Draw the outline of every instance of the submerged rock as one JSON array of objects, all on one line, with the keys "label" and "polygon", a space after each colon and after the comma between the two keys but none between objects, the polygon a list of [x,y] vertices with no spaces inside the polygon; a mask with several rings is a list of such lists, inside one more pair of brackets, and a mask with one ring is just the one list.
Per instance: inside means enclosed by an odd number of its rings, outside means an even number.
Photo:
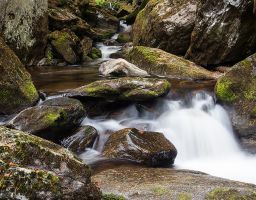
[{"label": "submerged rock", "polygon": [[47,41],[48,23],[47,13],[48,5],[47,0],[33,0],[35,1],[27,0],[10,0],[6,1],[1,1],[0,6],[0,29],[3,37],[7,43],[22,61],[29,64],[32,64],[39,60],[43,57],[44,53],[44,49],[46,46]]},{"label": "submerged rock", "polygon": [[19,59],[9,47],[8,47],[0,36],[0,114],[10,114],[21,111],[23,109],[36,103],[39,98],[38,94],[29,74]]},{"label": "submerged rock", "polygon": [[234,126],[240,137],[248,137],[256,139],[256,54],[255,54],[238,63],[232,67],[230,71],[229,71],[222,77],[218,80],[215,88],[215,92],[217,97],[220,101],[230,105],[233,105],[236,111],[231,113],[231,118]]},{"label": "submerged rock", "polygon": [[157,168],[148,168],[125,166],[120,167],[116,167],[113,169],[109,169],[96,174],[92,177],[92,181],[96,183],[100,188],[102,190],[103,194],[122,195],[123,199],[144,200],[190,200],[194,199],[199,200],[219,200],[244,199],[249,200],[256,199],[255,193],[256,189],[255,185],[243,183],[215,177],[198,172],[192,171],[177,170],[168,168],[163,169]]},{"label": "submerged rock", "polygon": [[62,98],[57,98],[48,100],[44,102],[40,105],[35,107],[28,108],[20,113],[11,121],[9,125],[17,129],[28,132],[46,139],[49,139],[55,141],[63,138],[67,134],[71,134],[68,132],[79,125],[84,115],[85,115],[85,111],[82,104],[77,100],[64,97],[60,97]]},{"label": "submerged rock", "polygon": [[192,34],[191,44],[186,56],[186,58],[190,59],[199,64],[204,65],[219,65],[217,64],[239,61],[250,55],[256,51],[256,22],[255,17],[253,14],[253,0],[241,0],[233,1],[219,0],[217,1],[207,0],[202,2],[201,6],[197,13],[196,24]]},{"label": "submerged rock", "polygon": [[70,91],[67,96],[80,99],[84,99],[92,97],[93,98],[101,98],[109,100],[113,100],[136,101],[144,101],[153,99],[167,94],[170,88],[170,84],[167,80],[163,79],[150,78],[128,77],[114,79],[106,80],[102,80],[96,81],[92,83]]},{"label": "submerged rock", "polygon": [[162,133],[152,132],[148,132],[140,131],[136,129],[130,129],[128,128],[112,133],[105,145],[103,151],[103,155],[109,158],[124,159],[144,164],[150,166],[169,166],[173,164],[177,154],[177,150],[171,142],[166,139]]},{"label": "submerged rock", "polygon": [[187,0],[183,1],[167,0],[150,0],[146,7],[139,13],[133,26],[132,32],[134,45],[141,45],[159,48],[171,53],[175,54],[184,55],[189,47],[190,43],[191,34],[195,25],[197,5],[199,2],[199,0]]},{"label": "submerged rock", "polygon": [[0,169],[0,198],[3,199],[82,199],[86,200],[93,199],[101,199],[101,193],[90,180],[91,173],[89,167],[67,150],[55,144],[20,131],[13,130],[0,126]]},{"label": "submerged rock", "polygon": [[77,154],[84,152],[86,149],[87,148],[92,148],[95,141],[98,136],[98,132],[97,131],[94,127],[90,126],[83,126],[85,127],[81,127],[79,131],[75,134],[61,141],[62,145]]},{"label": "submerged rock", "polygon": [[110,60],[106,62],[102,63],[99,69],[100,74],[104,75],[105,76],[137,76],[142,77],[149,76],[149,75],[146,71],[142,70],[139,68],[123,59],[119,58],[119,59]]},{"label": "submerged rock", "polygon": [[132,63],[151,74],[163,76],[171,78],[190,79],[216,79],[215,74],[197,65],[196,64],[185,59],[166,52],[162,50],[154,48],[139,46],[137,46],[132,48],[126,52],[126,58]]}]

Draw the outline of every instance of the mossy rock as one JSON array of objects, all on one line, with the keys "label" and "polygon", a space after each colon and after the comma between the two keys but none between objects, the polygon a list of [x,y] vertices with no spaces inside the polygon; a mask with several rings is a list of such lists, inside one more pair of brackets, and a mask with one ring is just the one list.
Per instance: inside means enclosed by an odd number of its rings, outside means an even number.
[{"label": "mossy rock", "polygon": [[[238,131],[239,136],[252,137],[256,139],[256,120],[253,114],[256,106],[256,74],[255,70],[256,58],[256,54],[255,54],[238,63],[232,67],[230,71],[228,71],[225,75],[218,79],[215,89],[216,96],[219,101],[226,104],[234,106],[236,113],[231,113],[231,118],[235,127],[236,131]],[[237,115],[244,120],[237,120]]]},{"label": "mossy rock", "polygon": [[208,193],[205,199],[206,200],[220,200],[224,199],[237,200],[242,200],[240,199],[247,200],[251,200],[256,199],[256,192],[247,192],[247,194],[241,194],[238,190],[234,189],[226,188],[217,188]]},{"label": "mossy rock", "polygon": [[117,42],[121,43],[125,43],[130,42],[131,39],[130,34],[130,33],[125,32],[123,33],[119,33],[117,40]]},{"label": "mossy rock", "polygon": [[31,79],[31,77],[19,59],[9,47],[5,43],[1,37],[0,39],[0,98],[0,114],[11,114],[19,111],[25,108],[34,104],[38,101],[39,97],[36,89]]},{"label": "mossy rock", "polygon": [[103,194],[102,199],[103,200],[126,200],[126,198],[121,195],[109,194]]},{"label": "mossy rock", "polygon": [[152,132],[148,132],[140,131],[136,129],[130,129],[128,128],[112,133],[108,139],[104,147],[103,155],[109,158],[130,160],[131,161],[143,164],[150,166],[169,166],[173,164],[177,154],[177,151],[173,144],[168,140],[166,139],[162,133]]},{"label": "mossy rock", "polygon": [[32,135],[19,131],[13,130],[0,126],[0,163],[1,167],[0,176],[0,188],[1,192],[0,197],[2,199],[21,199],[19,198],[34,199],[101,199],[101,194],[97,188],[90,181],[90,175],[91,173],[89,167],[67,150],[55,144]]},{"label": "mossy rock", "polygon": [[70,64],[74,64],[78,62],[79,61],[79,57],[77,49],[79,48],[78,45],[80,45],[80,41],[78,37],[72,32],[68,30],[63,30],[61,31],[55,31],[49,34],[49,38],[51,42],[52,45],[57,52],[64,60]]},{"label": "mossy rock", "polygon": [[122,78],[96,81],[92,83],[70,91],[67,95],[71,97],[80,99],[93,98],[102,98],[108,100],[112,100],[135,101],[144,101],[151,100],[164,95],[168,93],[171,87],[168,81],[164,79],[150,78],[128,77]]},{"label": "mossy rock", "polygon": [[85,111],[82,104],[78,100],[62,97],[61,98],[51,99],[46,101],[39,106],[29,108],[23,111],[16,116],[8,125],[23,131],[28,132],[32,134],[37,135],[43,138],[55,141],[57,141],[63,138],[67,135],[71,129],[78,127],[84,115],[85,115]]},{"label": "mossy rock", "polygon": [[93,59],[97,59],[102,57],[102,53],[101,50],[95,47],[92,47],[91,52],[87,55]]},{"label": "mossy rock", "polygon": [[199,80],[212,79],[216,79],[215,75],[211,72],[199,66],[192,62],[181,57],[171,54],[159,49],[141,46],[136,46],[126,52],[126,58],[132,63],[151,74],[155,75],[159,75],[171,78],[188,79]]}]

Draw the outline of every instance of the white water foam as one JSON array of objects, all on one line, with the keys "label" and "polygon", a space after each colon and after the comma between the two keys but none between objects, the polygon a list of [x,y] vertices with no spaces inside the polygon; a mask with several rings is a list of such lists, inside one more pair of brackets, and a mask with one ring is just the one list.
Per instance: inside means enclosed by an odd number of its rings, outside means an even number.
[{"label": "white water foam", "polygon": [[93,120],[89,119],[85,119],[83,123],[88,124],[93,126],[101,133],[99,141],[96,148],[100,153],[108,136],[107,132],[116,131],[126,127],[134,127],[140,129],[161,132],[175,145],[178,151],[178,155],[175,161],[175,167],[179,169],[188,169],[200,171],[216,176],[256,184],[256,175],[255,171],[256,161],[256,156],[250,155],[242,151],[237,140],[234,136],[231,124],[227,113],[220,105],[216,105],[212,96],[205,93],[199,93],[194,96],[190,102],[185,104],[184,101],[175,101],[165,100],[160,109],[165,111],[160,115],[155,116],[148,112],[143,113],[139,113],[134,105],[124,112],[124,114],[117,119],[106,120],[102,119]]}]

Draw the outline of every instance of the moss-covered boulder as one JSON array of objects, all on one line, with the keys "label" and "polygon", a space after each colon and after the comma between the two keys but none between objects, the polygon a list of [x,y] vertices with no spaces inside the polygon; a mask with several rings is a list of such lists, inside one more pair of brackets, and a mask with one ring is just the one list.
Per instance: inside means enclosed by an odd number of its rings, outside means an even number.
[{"label": "moss-covered boulder", "polygon": [[106,169],[98,173],[93,175],[92,180],[93,182],[97,183],[103,194],[103,196],[107,195],[112,196],[120,196],[120,199],[156,200],[252,200],[256,199],[256,187],[255,185],[243,183],[215,177],[198,172],[186,170],[177,170],[169,168],[149,168],[138,166],[122,166],[111,169]]},{"label": "moss-covered boulder", "polygon": [[167,94],[170,88],[170,84],[167,80],[163,79],[151,78],[126,77],[125,77],[123,78],[96,81],[92,83],[70,91],[67,95],[71,97],[81,99],[81,100],[91,98],[101,98],[109,100],[113,100],[136,101],[144,101],[153,99]]},{"label": "moss-covered boulder", "polygon": [[15,128],[41,137],[50,140],[57,141],[63,138],[68,134],[70,134],[70,131],[78,126],[79,126],[83,116],[85,115],[85,111],[82,104],[77,100],[64,97],[58,98],[48,100],[38,106],[29,108],[23,111],[16,116],[9,124],[9,126],[15,127]]},{"label": "moss-covered boulder", "polygon": [[102,57],[102,53],[101,50],[95,47],[92,47],[92,48],[89,54],[88,55],[89,57],[93,59],[97,59]]},{"label": "moss-covered boulder", "polygon": [[192,79],[212,79],[216,78],[213,73],[181,57],[176,56],[159,49],[141,46],[136,46],[126,52],[126,58],[132,63],[151,74],[163,76],[171,78]]},{"label": "moss-covered boulder", "polygon": [[3,37],[7,43],[11,48],[23,62],[30,64],[34,63],[42,58],[44,54],[44,49],[46,45],[47,40],[48,24],[47,11],[48,5],[47,0],[36,0],[32,1],[28,0],[9,0],[7,1],[1,1],[0,6],[0,14],[1,12],[0,21],[0,29]]},{"label": "moss-covered boulder", "polygon": [[178,1],[172,0],[150,0],[146,6],[137,16],[135,23],[134,22],[132,33],[134,45],[140,45],[160,48],[168,52],[175,54],[184,55],[189,47],[190,43],[191,34],[195,25],[197,5],[199,2],[199,0],[182,0]]},{"label": "moss-covered boulder", "polygon": [[177,154],[177,151],[173,144],[168,140],[167,140],[162,133],[152,132],[147,132],[141,131],[134,129],[127,128],[113,133],[111,135],[108,139],[104,147],[103,155],[109,158],[120,159],[128,160],[143,164],[150,166],[169,166],[173,164]]},{"label": "moss-covered boulder", "polygon": [[85,148],[92,148],[95,141],[98,136],[98,132],[97,131],[94,127],[90,126],[83,126],[85,127],[81,127],[77,133],[69,137],[62,140],[62,145],[67,148],[73,152],[78,154],[83,152],[87,149]]},{"label": "moss-covered boulder", "polygon": [[89,167],[67,150],[55,144],[20,131],[13,130],[0,126],[0,198],[3,199],[71,199],[83,199],[87,200],[92,199],[101,199],[101,194],[94,184],[91,183],[90,178],[91,173]]},{"label": "moss-covered boulder", "polygon": [[229,71],[222,77],[218,80],[215,88],[215,92],[217,97],[220,101],[229,105],[233,105],[236,111],[231,113],[231,118],[234,126],[240,136],[245,137],[250,137],[256,139],[256,117],[255,119],[256,104],[256,54],[255,54],[238,63],[232,67],[230,71]]},{"label": "moss-covered boulder", "polygon": [[185,57],[198,64],[205,65],[216,65],[224,63],[234,62],[242,60],[256,51],[256,21],[253,12],[253,0],[228,1],[224,0],[215,1],[208,0],[204,1],[201,1],[202,3],[197,13],[197,17],[191,40],[191,44]]},{"label": "moss-covered boulder", "polygon": [[79,61],[79,57],[78,53],[80,48],[79,49],[80,42],[79,38],[72,32],[66,29],[65,29],[61,31],[55,31],[48,35],[52,45],[56,51],[64,60],[70,64],[74,64],[78,62]]},{"label": "moss-covered boulder", "polygon": [[123,33],[119,33],[117,40],[117,42],[122,43],[127,43],[131,41],[131,37],[129,32],[121,32]]},{"label": "moss-covered boulder", "polygon": [[87,61],[88,59],[88,55],[91,51],[92,49],[93,41],[88,37],[83,37],[83,39],[81,41],[82,59],[83,61]]},{"label": "moss-covered boulder", "polygon": [[35,87],[31,79],[30,75],[22,64],[19,59],[9,47],[8,47],[0,36],[0,114],[11,114],[19,111],[23,109],[36,103],[39,97]]}]

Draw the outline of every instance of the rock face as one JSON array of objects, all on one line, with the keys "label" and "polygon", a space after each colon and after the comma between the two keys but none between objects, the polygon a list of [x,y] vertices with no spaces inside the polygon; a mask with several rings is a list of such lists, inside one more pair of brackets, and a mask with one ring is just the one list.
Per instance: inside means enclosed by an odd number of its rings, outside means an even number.
[{"label": "rock face", "polygon": [[85,148],[91,148],[93,145],[95,141],[98,136],[98,132],[97,131],[94,127],[90,126],[85,126],[81,128],[80,129],[76,134],[69,137],[65,139],[61,142],[63,146],[67,148],[77,154],[81,153],[87,149]]},{"label": "rock face", "polygon": [[188,49],[190,44],[191,34],[195,25],[197,5],[199,1],[197,0],[185,0],[181,1],[169,0],[150,0],[146,7],[139,13],[133,26],[133,30],[132,32],[134,45],[140,45],[145,46],[156,47],[171,53],[175,54],[184,55]]},{"label": "rock face", "polygon": [[108,80],[104,80],[96,81],[92,83],[70,91],[67,95],[74,98],[82,99],[91,98],[89,97],[96,98],[103,98],[109,100],[113,100],[136,101],[144,101],[153,99],[167,94],[170,88],[170,83],[166,80],[162,79],[150,78],[126,77],[124,78],[112,79]]},{"label": "rock face", "polygon": [[142,77],[149,76],[149,75],[146,71],[142,70],[139,68],[123,59],[119,58],[121,59],[116,59],[112,60],[102,63],[99,69],[100,74],[104,75],[105,76],[137,76]]},{"label": "rock face", "polygon": [[1,12],[0,21],[0,31],[8,45],[12,48],[21,60],[26,63],[32,63],[37,60],[43,57],[44,53],[44,47],[46,46],[47,38],[48,25],[47,14],[48,5],[47,0],[37,0],[33,1],[27,0],[10,0],[8,1],[2,1],[0,5],[0,14]]},{"label": "rock face", "polygon": [[166,52],[159,49],[140,46],[136,46],[126,52],[126,58],[132,63],[151,74],[163,76],[171,78],[192,79],[213,79],[217,77],[211,72],[185,59]]},{"label": "rock face", "polygon": [[255,54],[238,63],[230,69],[231,70],[218,80],[215,89],[216,95],[219,100],[227,104],[234,106],[235,110],[231,115],[232,121],[235,128],[238,133],[240,137],[248,137],[256,139],[256,54]]},{"label": "rock face", "polygon": [[16,116],[9,124],[19,130],[25,131],[43,138],[48,139],[55,141],[61,139],[72,129],[76,127],[80,124],[82,117],[86,114],[82,104],[78,100],[67,98],[57,98],[55,99],[48,100],[39,106],[29,108],[23,111]]},{"label": "rock face", "polygon": [[37,92],[32,82],[30,75],[22,64],[19,59],[9,47],[8,47],[0,36],[0,98],[0,114],[11,114],[19,111],[29,106],[33,105],[37,101],[39,97]]},{"label": "rock face", "polygon": [[191,44],[186,56],[186,58],[190,59],[199,64],[206,65],[216,65],[221,63],[225,63],[239,61],[250,55],[256,51],[256,22],[255,17],[253,14],[253,1],[251,0],[228,1],[224,0],[216,1],[207,0],[202,3],[202,5],[198,11],[196,23],[194,30],[192,34]]},{"label": "rock face", "polygon": [[0,174],[0,198],[5,199],[83,199],[87,200],[92,199],[101,199],[101,194],[94,184],[91,183],[90,178],[90,171],[89,167],[79,160],[67,150],[55,144],[31,135],[19,131],[8,129],[4,127],[0,127],[0,163],[1,167]]},{"label": "rock face", "polygon": [[140,131],[136,129],[130,129],[128,128],[112,133],[105,145],[103,151],[103,155],[109,158],[122,159],[130,160],[136,162],[144,164],[150,166],[169,166],[173,164],[177,154],[177,150],[171,142],[166,139],[162,133],[152,132],[146,132]]},{"label": "rock face", "polygon": [[104,194],[115,194],[122,195],[123,199],[142,200],[190,200],[194,199],[199,200],[221,200],[242,199],[251,200],[256,198],[255,193],[256,187],[253,185],[232,181],[211,176],[197,172],[169,169],[149,168],[122,166],[124,167],[117,167],[114,169],[109,169],[96,174],[92,177],[92,181],[98,185]]}]

